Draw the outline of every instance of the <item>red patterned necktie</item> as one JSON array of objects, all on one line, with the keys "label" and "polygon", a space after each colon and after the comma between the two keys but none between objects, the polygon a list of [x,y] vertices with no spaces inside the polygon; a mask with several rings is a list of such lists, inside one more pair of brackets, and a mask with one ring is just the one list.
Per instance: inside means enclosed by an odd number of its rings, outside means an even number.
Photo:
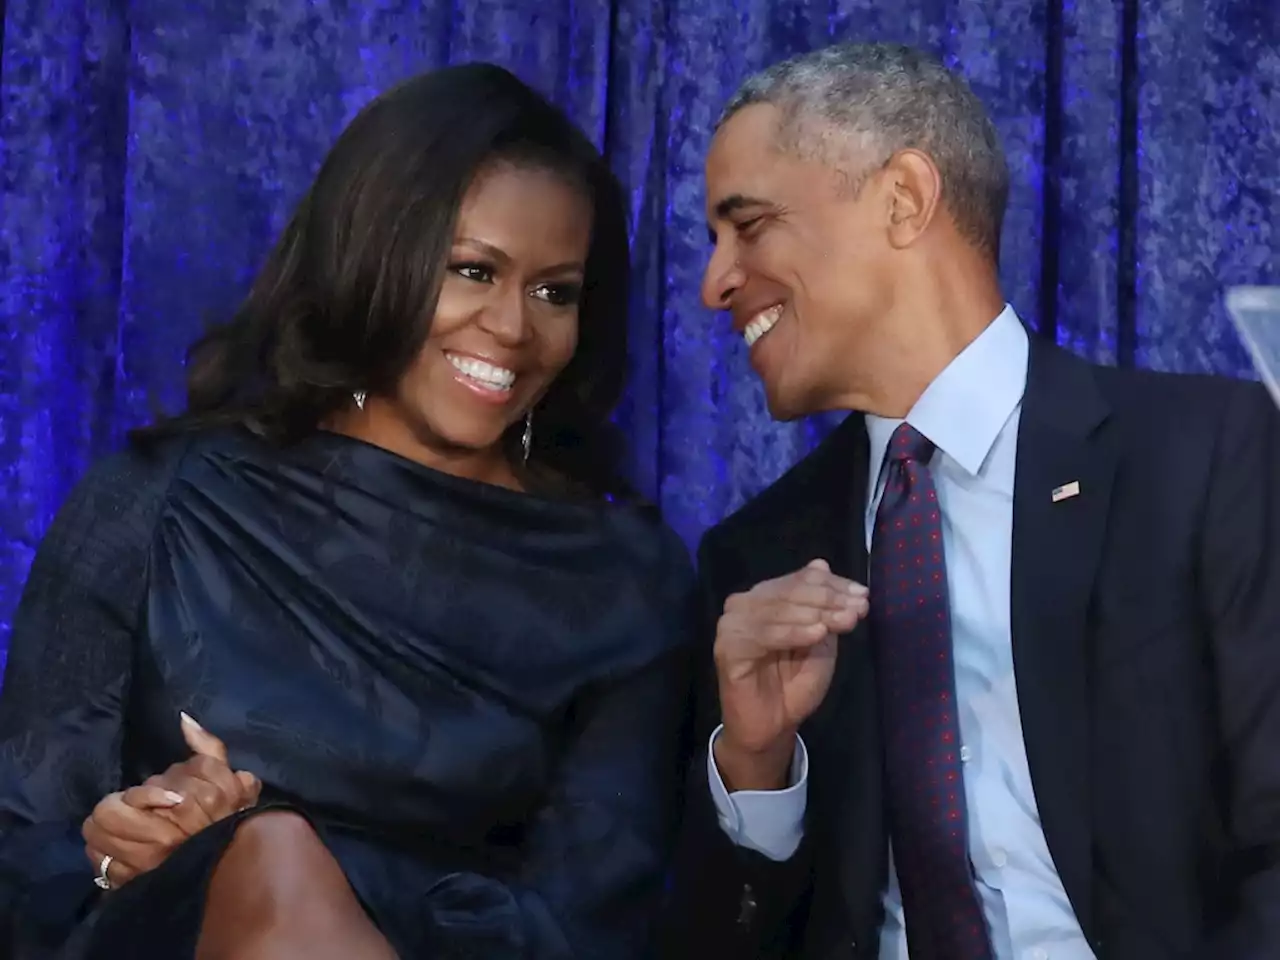
[{"label": "red patterned necktie", "polygon": [[902,898],[911,960],[991,960],[993,953],[970,865],[956,700],[947,583],[939,505],[928,464],[934,445],[905,422],[896,429],[889,444],[886,484],[876,518],[870,560],[871,628],[878,661],[891,837]]}]

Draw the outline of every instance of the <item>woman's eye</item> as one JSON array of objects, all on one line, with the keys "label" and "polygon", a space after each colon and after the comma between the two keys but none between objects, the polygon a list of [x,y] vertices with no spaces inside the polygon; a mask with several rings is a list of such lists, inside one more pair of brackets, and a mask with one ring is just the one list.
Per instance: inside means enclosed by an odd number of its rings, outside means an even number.
[{"label": "woman's eye", "polygon": [[493,279],[493,271],[487,266],[480,264],[455,264],[450,268],[458,275],[475,282],[484,283],[491,283]]},{"label": "woman's eye", "polygon": [[763,217],[757,217],[741,222],[735,225],[736,232],[741,236],[749,238],[759,231],[757,229],[763,222]]},{"label": "woman's eye", "polygon": [[581,286],[574,284],[543,284],[533,290],[534,296],[556,306],[565,306],[579,303],[581,296]]}]

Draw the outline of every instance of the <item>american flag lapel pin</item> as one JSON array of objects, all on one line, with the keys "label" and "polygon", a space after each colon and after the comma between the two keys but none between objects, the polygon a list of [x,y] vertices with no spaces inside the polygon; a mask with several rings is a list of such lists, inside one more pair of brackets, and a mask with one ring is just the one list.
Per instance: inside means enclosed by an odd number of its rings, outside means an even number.
[{"label": "american flag lapel pin", "polygon": [[1052,492],[1052,502],[1055,503],[1078,496],[1080,492],[1080,483],[1077,481],[1073,481],[1066,484],[1054,488]]}]

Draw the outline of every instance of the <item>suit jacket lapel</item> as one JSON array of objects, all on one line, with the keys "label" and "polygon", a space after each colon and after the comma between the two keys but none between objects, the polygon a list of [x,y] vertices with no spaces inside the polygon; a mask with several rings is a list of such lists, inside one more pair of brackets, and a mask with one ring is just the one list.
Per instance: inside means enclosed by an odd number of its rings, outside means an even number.
[{"label": "suit jacket lapel", "polygon": [[[879,920],[879,894],[885,879],[887,852],[881,791],[881,752],[875,670],[867,630],[861,626],[841,639],[832,689],[802,730],[811,755],[808,823],[814,825],[819,858],[830,862],[840,878],[840,891],[820,891],[818,895],[837,895],[859,938],[874,937]],[[799,563],[824,556],[837,574],[866,583],[868,561],[864,523],[868,478],[868,443],[863,416],[854,413],[844,421],[813,456],[808,470],[795,477],[796,484],[787,486],[789,502],[786,539],[795,538]]]},{"label": "suit jacket lapel", "polygon": [[1090,366],[1049,344],[1034,341],[1019,428],[1014,500],[1012,560],[1012,640],[1021,719],[1036,802],[1053,860],[1086,936],[1092,935],[1092,857],[1089,654],[1087,624],[1089,602],[1103,546],[1117,453],[1102,427],[1109,413]]}]

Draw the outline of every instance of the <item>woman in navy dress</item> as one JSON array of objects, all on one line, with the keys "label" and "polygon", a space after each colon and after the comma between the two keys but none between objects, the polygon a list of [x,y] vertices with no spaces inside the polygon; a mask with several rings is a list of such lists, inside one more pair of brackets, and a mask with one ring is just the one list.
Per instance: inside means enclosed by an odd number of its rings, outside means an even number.
[{"label": "woman in navy dress", "polygon": [[[684,546],[619,479],[611,417],[625,374],[628,245],[623,194],[595,149],[554,107],[498,67],[471,64],[420,76],[371,103],[341,136],[236,316],[192,348],[186,413],[135,433],[128,451],[97,466],[70,497],[38,552],[13,630],[0,721],[0,954],[22,958],[448,957],[620,960],[644,954],[675,820],[683,758],[691,569]],[[226,759],[189,758],[201,727],[225,744]]]}]

